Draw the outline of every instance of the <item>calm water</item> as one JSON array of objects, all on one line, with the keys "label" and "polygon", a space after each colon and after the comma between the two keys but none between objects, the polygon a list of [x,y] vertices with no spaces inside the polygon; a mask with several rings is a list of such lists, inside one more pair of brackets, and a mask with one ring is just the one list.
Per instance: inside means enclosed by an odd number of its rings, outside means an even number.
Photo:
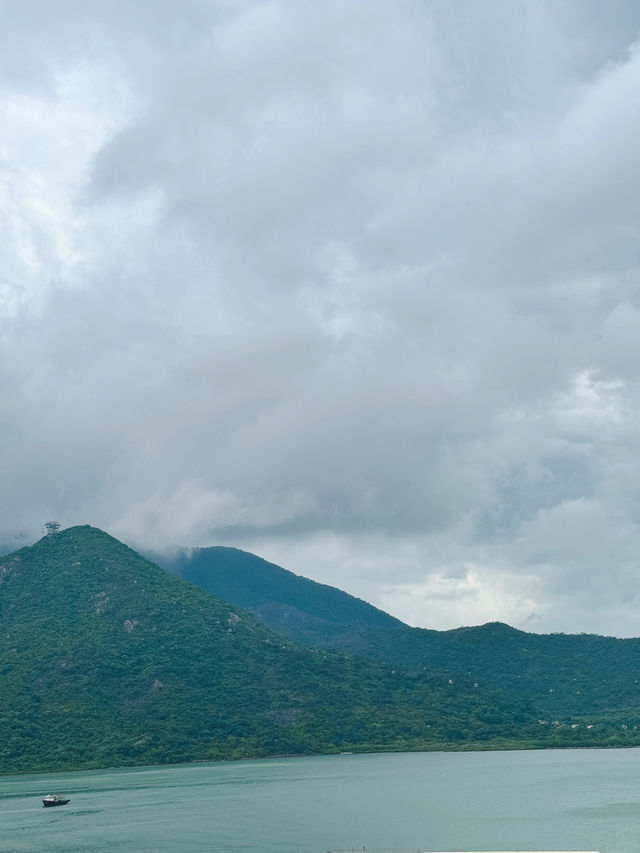
[{"label": "calm water", "polygon": [[[325,853],[330,849],[366,851],[387,850],[598,850],[602,853],[640,853],[640,750],[573,750],[567,751],[472,753],[423,753],[384,755],[350,755],[40,775],[0,777],[0,851],[170,851],[243,853]],[[48,792],[70,794],[69,806],[43,810],[40,798]]]}]

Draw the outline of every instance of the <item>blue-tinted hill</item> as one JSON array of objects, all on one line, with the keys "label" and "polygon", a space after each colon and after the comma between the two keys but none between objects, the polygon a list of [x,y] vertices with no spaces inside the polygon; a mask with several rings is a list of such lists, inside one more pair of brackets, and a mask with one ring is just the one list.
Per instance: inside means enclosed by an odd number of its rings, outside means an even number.
[{"label": "blue-tinted hill", "polygon": [[535,634],[521,631],[499,622],[444,631],[413,628],[347,593],[302,577],[248,553],[233,548],[217,547],[189,550],[161,561],[168,570],[256,615],[271,628],[308,645],[404,666],[415,671],[432,670],[472,679],[507,696],[531,702],[539,715],[550,720],[586,720],[591,716],[605,714],[622,726],[640,725],[640,639],[620,639],[593,635]]},{"label": "blue-tinted hill", "polygon": [[405,628],[403,623],[368,603],[331,586],[315,582],[293,573],[250,553],[235,548],[216,546],[182,551],[172,556],[152,555],[156,562],[171,572],[225,600],[253,613],[272,628],[300,641],[325,646],[328,637],[342,634],[347,626],[348,630],[368,628]]}]

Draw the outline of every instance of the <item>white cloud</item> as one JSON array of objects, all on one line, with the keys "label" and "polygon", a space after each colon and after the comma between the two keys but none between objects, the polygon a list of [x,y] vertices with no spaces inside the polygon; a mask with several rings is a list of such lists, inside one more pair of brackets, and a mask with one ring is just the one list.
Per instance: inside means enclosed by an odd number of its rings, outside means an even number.
[{"label": "white cloud", "polygon": [[38,529],[45,518],[94,523],[139,546],[219,542],[247,547],[300,572],[347,588],[428,627],[495,619],[544,628],[634,633],[638,467],[637,244],[638,220],[637,109],[639,10],[630,3],[542,2],[322,4],[308,2],[58,3],[4,1],[0,114],[7,129],[0,152],[5,240],[0,251],[0,461],[5,491],[4,538]]}]

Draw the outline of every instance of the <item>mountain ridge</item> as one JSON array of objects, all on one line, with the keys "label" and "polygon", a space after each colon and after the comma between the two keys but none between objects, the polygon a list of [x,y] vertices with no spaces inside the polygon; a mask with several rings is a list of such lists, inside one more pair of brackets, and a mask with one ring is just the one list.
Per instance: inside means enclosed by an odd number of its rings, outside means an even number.
[{"label": "mountain ridge", "polygon": [[[230,549],[216,546],[161,559],[162,566],[253,613],[271,628],[308,645],[381,661],[419,671],[425,668],[475,679],[490,688],[531,703],[539,714],[546,717],[580,718],[624,709],[630,723],[640,704],[640,639],[607,637],[594,634],[531,634],[498,621],[479,626],[466,626],[444,631],[411,627],[394,618],[370,620],[371,611],[383,612],[331,586],[331,600],[338,603],[336,613],[341,613],[346,601],[355,619],[325,618],[325,606],[316,607],[316,592],[323,603],[328,595],[325,586],[296,575],[236,548],[230,561]],[[304,604],[297,608],[292,606],[298,587]],[[267,581],[261,573],[268,566]]]},{"label": "mountain ridge", "polygon": [[169,556],[150,552],[150,558],[169,571],[208,591],[218,590],[214,594],[251,612],[275,630],[281,630],[293,639],[305,640],[314,632],[314,626],[336,625],[341,629],[346,624],[368,627],[398,627],[404,625],[401,621],[367,602],[332,586],[314,581],[292,572],[249,552],[237,548],[222,546],[178,550]]}]

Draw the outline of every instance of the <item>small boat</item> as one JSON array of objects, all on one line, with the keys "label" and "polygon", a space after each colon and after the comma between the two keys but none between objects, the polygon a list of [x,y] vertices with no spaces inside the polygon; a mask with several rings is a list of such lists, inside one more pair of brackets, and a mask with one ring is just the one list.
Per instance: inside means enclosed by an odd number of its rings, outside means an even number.
[{"label": "small boat", "polygon": [[44,807],[50,807],[66,805],[70,802],[70,798],[66,798],[58,795],[49,794],[44,797],[42,801]]}]

